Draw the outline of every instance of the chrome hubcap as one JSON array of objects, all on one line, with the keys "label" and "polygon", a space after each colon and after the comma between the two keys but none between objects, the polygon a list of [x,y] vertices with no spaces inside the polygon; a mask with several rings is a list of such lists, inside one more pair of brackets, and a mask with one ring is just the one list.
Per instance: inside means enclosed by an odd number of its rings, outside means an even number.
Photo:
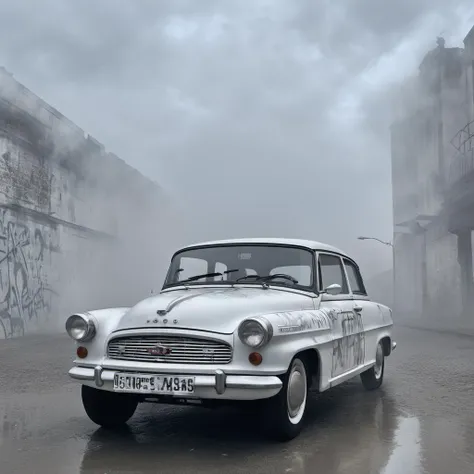
[{"label": "chrome hubcap", "polygon": [[382,373],[383,361],[384,358],[383,353],[383,349],[381,345],[382,344],[378,344],[376,354],[374,370],[375,375],[376,379],[380,378]]},{"label": "chrome hubcap", "polygon": [[288,414],[291,422],[297,424],[301,419],[306,405],[307,389],[307,380],[304,365],[300,360],[297,360],[292,367],[288,380],[287,397]]}]

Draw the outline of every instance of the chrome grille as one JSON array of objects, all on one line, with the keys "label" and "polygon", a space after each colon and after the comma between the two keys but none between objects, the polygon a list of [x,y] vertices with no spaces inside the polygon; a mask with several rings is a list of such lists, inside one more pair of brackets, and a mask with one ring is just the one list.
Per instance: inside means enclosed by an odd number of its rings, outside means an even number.
[{"label": "chrome grille", "polygon": [[[231,362],[232,358],[232,347],[226,343],[199,338],[164,335],[143,335],[141,336],[127,336],[115,338],[108,343],[108,357],[112,359],[166,363],[199,364],[226,364]],[[172,351],[166,355],[154,355],[150,353],[150,349],[156,348],[156,346],[164,346]]]}]

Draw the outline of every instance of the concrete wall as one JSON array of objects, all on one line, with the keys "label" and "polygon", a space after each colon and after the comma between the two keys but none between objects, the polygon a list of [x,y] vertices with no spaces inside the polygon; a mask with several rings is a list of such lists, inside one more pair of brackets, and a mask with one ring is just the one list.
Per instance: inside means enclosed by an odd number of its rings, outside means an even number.
[{"label": "concrete wall", "polygon": [[160,288],[179,225],[169,199],[159,186],[144,177],[116,156],[106,152],[103,146],[24,87],[5,71],[0,70],[0,338],[19,336],[32,331],[62,330],[65,318],[72,312],[102,307],[133,304],[136,300]]},{"label": "concrete wall", "polygon": [[[443,44],[427,53],[420,66],[420,74],[407,82],[408,93],[401,97],[397,105],[397,117],[392,129],[392,150],[396,283],[396,308],[406,317],[422,320],[425,325],[431,321],[442,323],[447,327],[474,326],[474,318],[464,321],[462,290],[462,264],[472,256],[459,254],[459,241],[452,224],[452,209],[448,205],[448,198],[452,183],[453,170],[460,168],[462,173],[467,172],[454,145],[457,132],[473,119],[474,101],[472,49],[466,40],[466,48],[445,48]],[[465,39],[474,37],[474,28]],[[468,226],[474,223],[464,222]]]},{"label": "concrete wall", "polygon": [[446,231],[439,233],[431,232],[427,236],[432,238],[427,243],[427,273],[428,305],[427,310],[431,319],[438,320],[445,320],[448,316],[451,321],[462,314],[461,281],[460,267],[458,262],[457,241],[457,236]]}]

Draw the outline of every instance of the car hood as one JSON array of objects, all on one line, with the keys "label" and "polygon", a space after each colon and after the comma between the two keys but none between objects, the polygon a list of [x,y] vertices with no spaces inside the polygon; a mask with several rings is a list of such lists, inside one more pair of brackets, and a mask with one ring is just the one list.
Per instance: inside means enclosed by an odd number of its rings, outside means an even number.
[{"label": "car hood", "polygon": [[118,325],[117,330],[138,328],[167,327],[186,329],[197,329],[228,334],[234,332],[240,322],[247,317],[271,313],[297,310],[314,309],[312,298],[302,294],[285,290],[256,288],[228,287],[224,288],[197,288],[169,291],[142,300],[123,315]]}]

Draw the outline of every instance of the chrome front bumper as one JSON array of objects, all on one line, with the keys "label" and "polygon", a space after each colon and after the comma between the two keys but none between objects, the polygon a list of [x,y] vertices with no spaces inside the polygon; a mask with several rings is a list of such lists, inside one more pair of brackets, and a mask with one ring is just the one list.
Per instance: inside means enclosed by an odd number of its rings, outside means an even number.
[{"label": "chrome front bumper", "polygon": [[[175,397],[184,398],[209,399],[246,400],[255,400],[269,398],[277,394],[282,389],[282,382],[278,376],[271,376],[230,375],[219,369],[212,375],[193,375],[195,378],[195,389],[194,393],[189,395],[180,393]],[[114,391],[113,386],[114,376],[117,371],[103,368],[99,365],[93,368],[75,366],[69,370],[69,376],[74,379],[80,381],[86,385],[108,391]],[[127,371],[128,374],[134,371]],[[178,375],[187,375],[185,374],[175,374]]]}]

